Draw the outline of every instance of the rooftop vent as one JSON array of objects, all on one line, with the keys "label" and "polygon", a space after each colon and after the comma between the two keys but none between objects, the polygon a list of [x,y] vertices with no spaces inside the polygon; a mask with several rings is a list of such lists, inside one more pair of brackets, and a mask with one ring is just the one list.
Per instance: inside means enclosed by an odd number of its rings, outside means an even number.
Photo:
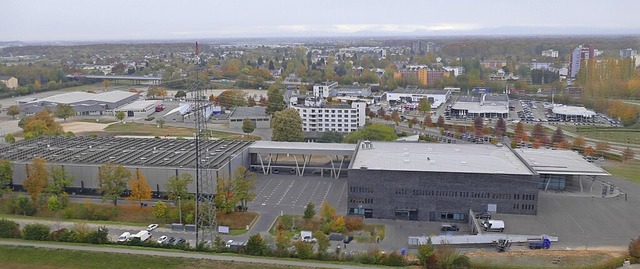
[{"label": "rooftop vent", "polygon": [[464,166],[468,164],[467,163],[466,161],[460,161],[460,164]]},{"label": "rooftop vent", "polygon": [[373,147],[373,143],[370,141],[368,140],[366,140],[362,142],[362,149],[372,149]]}]

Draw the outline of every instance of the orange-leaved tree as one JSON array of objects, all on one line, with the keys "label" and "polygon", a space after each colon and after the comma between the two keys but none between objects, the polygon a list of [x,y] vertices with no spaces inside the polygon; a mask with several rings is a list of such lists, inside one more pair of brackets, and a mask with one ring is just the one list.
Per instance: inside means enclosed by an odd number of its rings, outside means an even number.
[{"label": "orange-leaved tree", "polygon": [[27,165],[27,177],[24,182],[24,187],[30,195],[33,202],[37,201],[39,195],[43,192],[47,185],[48,177],[49,177],[48,172],[46,168],[46,160],[43,158],[36,158],[32,160],[32,163]]},{"label": "orange-leaved tree", "polygon": [[131,193],[129,197],[126,198],[126,200],[131,201],[138,201],[141,207],[143,200],[151,200],[151,190],[146,179],[146,177],[137,167],[135,173],[129,179],[128,183],[131,189]]}]

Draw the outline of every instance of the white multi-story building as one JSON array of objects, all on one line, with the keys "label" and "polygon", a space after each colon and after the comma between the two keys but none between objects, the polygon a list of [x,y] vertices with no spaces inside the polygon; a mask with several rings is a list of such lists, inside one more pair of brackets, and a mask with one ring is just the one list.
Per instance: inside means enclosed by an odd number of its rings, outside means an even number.
[{"label": "white multi-story building", "polygon": [[323,98],[325,99],[329,97],[332,89],[338,86],[338,82],[322,82],[324,83],[314,85],[313,88],[313,96],[316,97]]},{"label": "white multi-story building", "polygon": [[347,133],[356,131],[365,125],[365,113],[366,103],[362,102],[352,102],[351,105],[345,104],[335,105],[325,104],[321,106],[291,106],[299,112],[303,123],[303,131],[308,132],[314,131],[319,132],[333,131],[336,132]]},{"label": "white multi-story building", "polygon": [[559,56],[559,51],[555,50],[553,50],[549,49],[549,50],[542,51],[541,55],[544,57],[558,58]]}]

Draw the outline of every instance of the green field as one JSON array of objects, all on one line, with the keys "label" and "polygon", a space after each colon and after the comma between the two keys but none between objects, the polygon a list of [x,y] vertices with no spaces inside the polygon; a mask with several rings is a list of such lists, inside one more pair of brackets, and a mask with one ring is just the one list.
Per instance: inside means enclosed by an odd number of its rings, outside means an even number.
[{"label": "green field", "polygon": [[624,178],[637,183],[640,183],[640,161],[636,160],[631,160],[633,161],[628,161],[624,163],[616,162],[609,162],[605,165],[603,165],[603,169],[615,176],[618,177]]},{"label": "green field", "polygon": [[566,131],[580,135],[586,138],[599,140],[618,143],[626,143],[631,144],[640,145],[640,129],[634,128],[622,128],[610,127],[588,126],[582,126],[558,125],[562,129]]},{"label": "green field", "polygon": [[220,268],[239,269],[243,268],[254,269],[258,269],[302,268],[285,265],[281,265],[283,266],[232,261],[219,261],[203,259],[197,259],[141,255],[97,252],[52,249],[28,247],[8,246],[0,246],[0,263],[2,268],[104,268],[204,268]]}]

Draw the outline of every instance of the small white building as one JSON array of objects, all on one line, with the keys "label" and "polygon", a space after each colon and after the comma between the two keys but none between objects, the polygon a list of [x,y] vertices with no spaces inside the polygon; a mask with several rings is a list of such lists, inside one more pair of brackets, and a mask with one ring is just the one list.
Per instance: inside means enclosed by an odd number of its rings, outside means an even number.
[{"label": "small white building", "polygon": [[154,113],[156,106],[162,104],[162,100],[142,100],[138,101],[133,102],[113,110],[114,116],[118,111],[122,111],[129,117],[146,117]]},{"label": "small white building", "polygon": [[552,110],[557,120],[562,121],[587,122],[592,122],[595,118],[596,113],[583,107],[569,106],[555,106]]},{"label": "small white building", "polygon": [[437,108],[448,100],[449,100],[451,93],[451,89],[449,88],[441,90],[437,89],[428,89],[406,88],[399,88],[393,91],[384,93],[382,96],[382,101],[405,103],[419,103],[420,100],[426,98],[431,102],[433,108]]},{"label": "small white building", "polygon": [[303,131],[308,132],[322,132],[331,131],[345,133],[354,132],[365,125],[365,113],[366,103],[362,102],[352,102],[351,105],[347,104],[314,106],[291,106],[298,111],[303,123]]}]

